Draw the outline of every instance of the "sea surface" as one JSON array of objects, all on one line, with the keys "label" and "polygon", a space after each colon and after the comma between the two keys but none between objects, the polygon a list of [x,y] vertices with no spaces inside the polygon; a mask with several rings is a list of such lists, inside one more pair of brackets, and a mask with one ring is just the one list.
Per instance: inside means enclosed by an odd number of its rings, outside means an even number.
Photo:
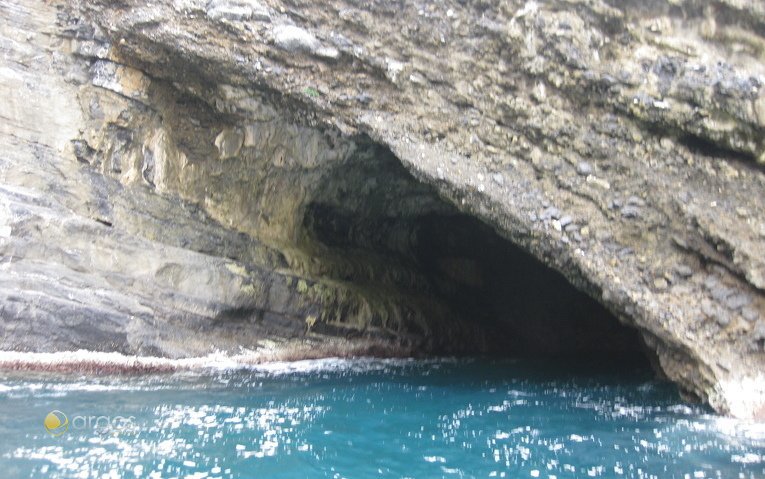
[{"label": "sea surface", "polygon": [[708,408],[683,401],[673,385],[656,380],[648,370],[628,365],[555,361],[325,359],[245,368],[128,376],[91,376],[32,373],[0,373],[0,478],[6,478],[520,478],[765,478],[765,426],[716,416]]}]

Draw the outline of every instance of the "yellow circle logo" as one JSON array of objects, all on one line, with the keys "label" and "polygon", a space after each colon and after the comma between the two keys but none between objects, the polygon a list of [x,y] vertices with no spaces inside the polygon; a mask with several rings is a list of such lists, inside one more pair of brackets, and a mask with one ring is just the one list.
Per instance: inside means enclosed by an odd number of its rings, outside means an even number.
[{"label": "yellow circle logo", "polygon": [[69,424],[67,416],[62,412],[58,410],[54,410],[47,414],[44,420],[44,426],[48,433],[55,437],[61,436],[68,430]]}]

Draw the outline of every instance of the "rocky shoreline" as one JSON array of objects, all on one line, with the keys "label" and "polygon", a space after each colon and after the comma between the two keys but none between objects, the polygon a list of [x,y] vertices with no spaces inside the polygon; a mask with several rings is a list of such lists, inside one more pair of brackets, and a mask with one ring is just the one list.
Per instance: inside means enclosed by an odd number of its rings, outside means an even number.
[{"label": "rocky shoreline", "polygon": [[583,2],[579,1],[417,4],[229,0],[91,1],[0,1],[0,95],[0,343],[0,350],[52,353],[82,349],[142,357],[184,358],[257,349],[272,341],[296,341],[319,351],[336,337],[419,354],[634,354],[647,348],[655,367],[683,389],[725,414],[762,418],[765,414],[765,60],[765,13],[758,2]]},{"label": "rocky shoreline", "polygon": [[233,369],[279,363],[326,359],[404,359],[416,357],[416,352],[403,348],[396,348],[389,342],[362,340],[350,340],[328,339],[319,343],[311,343],[303,341],[279,344],[253,351],[244,351],[234,354],[219,352],[202,356],[173,359],[165,357],[127,355],[118,353],[81,350],[50,353],[38,353],[7,351],[0,351],[0,371],[21,371],[59,373],[137,375],[194,370],[219,369]]}]

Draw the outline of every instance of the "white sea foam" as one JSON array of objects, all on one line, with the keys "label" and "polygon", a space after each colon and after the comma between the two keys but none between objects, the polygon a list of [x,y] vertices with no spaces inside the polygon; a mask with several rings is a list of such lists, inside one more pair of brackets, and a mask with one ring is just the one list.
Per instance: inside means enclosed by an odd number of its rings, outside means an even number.
[{"label": "white sea foam", "polygon": [[756,464],[765,462],[765,456],[753,453],[748,453],[741,455],[735,455],[735,454],[731,456],[731,461],[744,464]]},{"label": "white sea foam", "polygon": [[717,390],[720,398],[712,398],[709,400],[722,403],[732,416],[742,419],[764,419],[758,416],[765,415],[765,374],[759,373],[755,375],[736,377],[720,381]]},{"label": "white sea foam", "polygon": [[[162,372],[166,371],[250,369],[274,375],[329,371],[356,370],[360,371],[383,370],[388,367],[398,367],[415,363],[412,359],[392,358],[385,359],[364,357],[329,357],[317,359],[305,359],[292,361],[278,360],[280,351],[244,351],[238,354],[230,354],[215,352],[204,356],[176,359],[147,356],[134,356],[111,352],[97,352],[85,350],[50,353],[38,353],[7,351],[0,351],[0,369],[13,370],[70,371],[96,370],[107,371]],[[443,360],[417,361],[417,365],[427,361],[434,364]],[[0,385],[0,392],[4,392],[9,386]],[[90,385],[95,388],[107,388],[110,386]]]},{"label": "white sea foam", "polygon": [[438,456],[424,456],[423,458],[426,462],[433,463],[437,463],[435,462],[441,463],[445,463],[446,459],[442,457]]},{"label": "white sea foam", "polygon": [[701,430],[709,429],[733,438],[743,438],[754,441],[765,442],[765,423],[720,416],[704,416],[705,422],[693,422],[692,429]]}]

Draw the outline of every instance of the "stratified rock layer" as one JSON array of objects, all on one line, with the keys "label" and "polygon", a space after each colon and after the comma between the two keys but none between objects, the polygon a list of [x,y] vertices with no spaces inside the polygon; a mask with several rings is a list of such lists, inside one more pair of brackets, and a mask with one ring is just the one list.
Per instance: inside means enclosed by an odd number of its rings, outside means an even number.
[{"label": "stratified rock layer", "polygon": [[257,347],[292,338],[314,342],[331,335],[387,342],[411,352],[518,352],[530,344],[557,353],[630,348],[628,334],[607,322],[607,312],[546,273],[537,273],[518,247],[555,270],[639,333],[668,377],[721,411],[741,416],[763,416],[765,404],[765,12],[760,2],[604,2],[600,1],[395,3],[159,0],[148,4],[136,1],[45,2],[1,0],[0,129],[0,219],[2,350],[56,351],[79,348],[178,357]]}]

